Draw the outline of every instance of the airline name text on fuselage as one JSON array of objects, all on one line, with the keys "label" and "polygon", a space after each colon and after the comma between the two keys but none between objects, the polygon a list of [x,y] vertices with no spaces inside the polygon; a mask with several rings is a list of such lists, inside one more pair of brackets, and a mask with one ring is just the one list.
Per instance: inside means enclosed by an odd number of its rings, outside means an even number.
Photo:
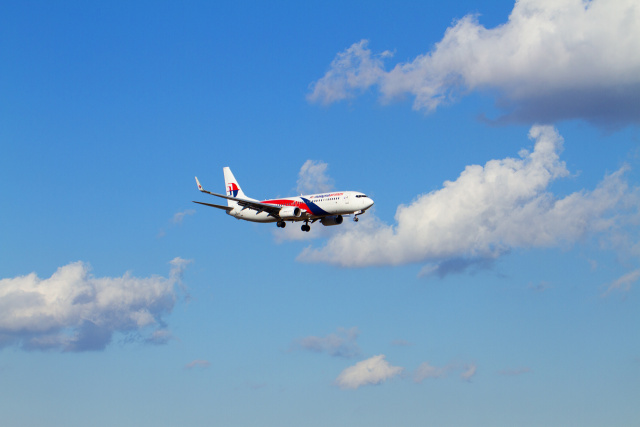
[{"label": "airline name text on fuselage", "polygon": [[345,193],[330,193],[332,194],[315,195],[309,198],[312,199],[318,199],[322,198],[335,197],[343,195]]}]

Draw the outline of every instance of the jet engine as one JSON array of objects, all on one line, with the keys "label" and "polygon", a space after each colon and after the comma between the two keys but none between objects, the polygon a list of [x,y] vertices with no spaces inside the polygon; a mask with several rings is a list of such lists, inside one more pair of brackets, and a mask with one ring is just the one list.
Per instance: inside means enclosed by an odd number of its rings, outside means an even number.
[{"label": "jet engine", "polygon": [[302,213],[300,208],[291,206],[286,206],[282,208],[281,208],[278,215],[283,219],[289,219],[298,218],[300,217]]},{"label": "jet engine", "polygon": [[342,224],[343,220],[343,218],[340,214],[335,216],[329,216],[321,218],[320,222],[325,226],[330,226]]}]

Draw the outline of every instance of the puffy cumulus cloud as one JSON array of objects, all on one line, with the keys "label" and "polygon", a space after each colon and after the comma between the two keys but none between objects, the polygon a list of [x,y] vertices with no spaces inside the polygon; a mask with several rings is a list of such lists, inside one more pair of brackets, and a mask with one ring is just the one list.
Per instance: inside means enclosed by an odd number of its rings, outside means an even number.
[{"label": "puffy cumulus cloud", "polygon": [[356,389],[365,385],[376,385],[399,375],[403,372],[403,368],[390,365],[385,359],[385,355],[378,355],[357,363],[355,365],[345,369],[338,377],[335,381],[336,385],[343,389]]},{"label": "puffy cumulus cloud", "polygon": [[373,55],[367,47],[368,43],[366,39],[354,44],[343,52],[337,54],[325,76],[311,85],[311,93],[307,96],[310,101],[328,104],[352,97],[374,85],[378,84],[385,79],[387,74],[384,70],[383,58],[392,56],[391,52],[386,51],[379,55]]},{"label": "puffy cumulus cloud", "polygon": [[301,194],[320,193],[330,191],[333,186],[333,182],[326,173],[329,164],[319,161],[307,160],[300,169],[297,182],[297,192]]},{"label": "puffy cumulus cloud", "polygon": [[90,274],[90,267],[82,262],[75,262],[59,268],[50,278],[42,279],[35,274],[0,280],[0,346],[16,344],[25,349],[52,349],[66,351],[102,350],[109,344],[115,332],[130,333],[140,333],[147,329],[152,331],[145,341],[152,343],[166,343],[171,337],[162,320],[162,316],[171,312],[177,299],[175,285],[182,286],[182,274],[189,261],[176,257],[172,262],[169,278],[154,276],[146,278],[137,278],[126,272],[122,277],[95,277]]},{"label": "puffy cumulus cloud", "polygon": [[395,217],[396,225],[386,225],[375,217],[363,218],[359,226],[346,229],[330,238],[324,247],[318,248],[307,247],[297,258],[302,262],[325,262],[347,267],[358,267],[376,265],[397,265],[420,262],[428,263],[421,273],[443,275],[487,262],[514,248],[548,247],[572,243],[590,233],[609,231],[619,227],[625,218],[625,214],[637,213],[639,204],[637,188],[630,189],[623,177],[626,167],[609,175],[592,191],[579,191],[562,198],[556,197],[547,190],[552,182],[570,174],[560,156],[563,140],[554,127],[547,126],[533,126],[528,135],[535,143],[533,151],[521,150],[520,157],[489,161],[484,166],[476,165],[467,166],[455,181],[446,181],[441,189],[419,196],[409,205],[399,205]]},{"label": "puffy cumulus cloud", "polygon": [[373,86],[377,86],[384,101],[406,94],[415,96],[414,108],[431,112],[444,102],[452,100],[459,94],[479,90],[499,93],[498,106],[510,111],[501,121],[550,122],[565,119],[582,118],[607,127],[640,122],[640,35],[640,4],[635,0],[521,0],[516,2],[507,22],[490,30],[479,24],[477,15],[468,15],[453,24],[430,52],[420,55],[410,62],[400,63],[389,71],[385,70],[383,59],[390,56],[389,51],[379,55],[372,54],[366,39],[354,44],[335,58],[325,76],[312,84],[308,100],[327,104],[351,97]]},{"label": "puffy cumulus cloud", "polygon": [[310,336],[297,339],[292,347],[319,353],[326,353],[332,356],[350,358],[359,355],[360,349],[356,341],[359,334],[358,328],[354,327],[348,329],[338,328],[337,332],[328,335],[324,337]]}]

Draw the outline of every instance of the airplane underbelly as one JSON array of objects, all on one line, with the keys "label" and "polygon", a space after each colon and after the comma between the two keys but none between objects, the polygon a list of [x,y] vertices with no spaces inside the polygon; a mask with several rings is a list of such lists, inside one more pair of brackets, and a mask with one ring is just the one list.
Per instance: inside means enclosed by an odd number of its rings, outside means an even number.
[{"label": "airplane underbelly", "polygon": [[277,219],[265,212],[257,213],[255,210],[246,209],[239,212],[233,214],[233,216],[239,219],[255,222],[276,222]]}]

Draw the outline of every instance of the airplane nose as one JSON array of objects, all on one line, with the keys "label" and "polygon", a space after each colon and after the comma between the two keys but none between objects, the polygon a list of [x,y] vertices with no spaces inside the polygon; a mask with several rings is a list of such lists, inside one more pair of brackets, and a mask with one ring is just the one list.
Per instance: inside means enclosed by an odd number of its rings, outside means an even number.
[{"label": "airplane nose", "polygon": [[374,201],[370,198],[367,198],[366,204],[366,208],[364,209],[367,209],[374,205]]}]

